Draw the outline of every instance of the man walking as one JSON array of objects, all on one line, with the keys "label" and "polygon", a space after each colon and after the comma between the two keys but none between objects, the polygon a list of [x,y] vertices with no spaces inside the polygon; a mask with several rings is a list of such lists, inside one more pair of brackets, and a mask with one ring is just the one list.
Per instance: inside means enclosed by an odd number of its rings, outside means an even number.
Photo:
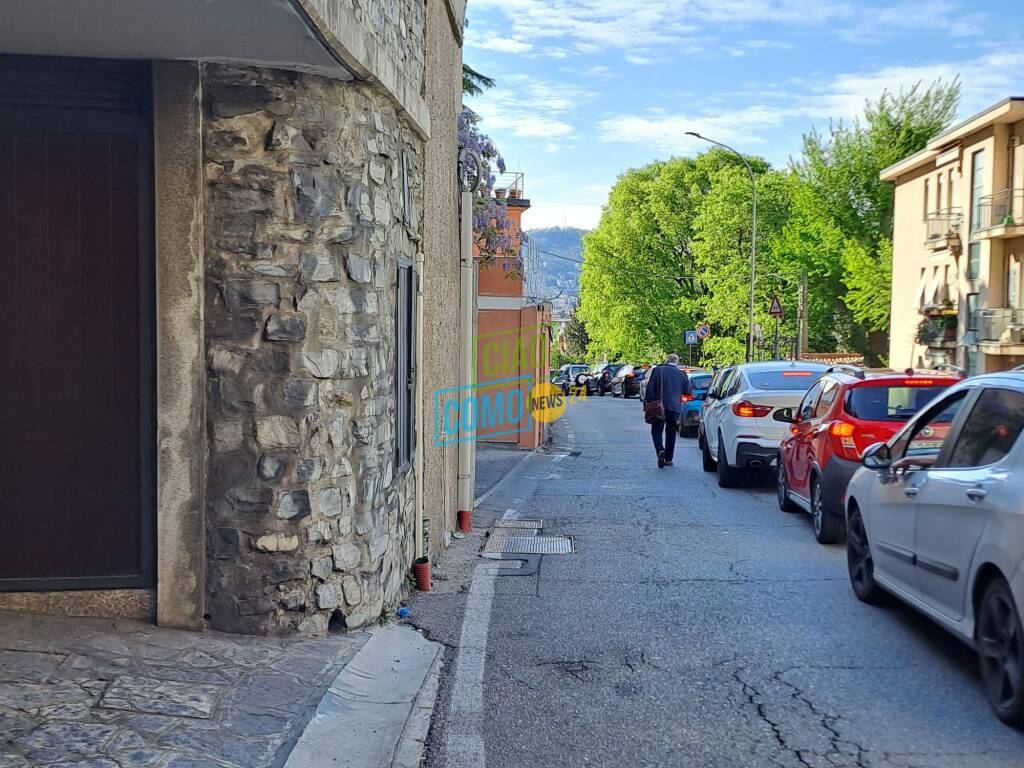
[{"label": "man walking", "polygon": [[649,374],[643,402],[650,403],[660,400],[664,409],[664,419],[651,422],[652,438],[657,455],[659,468],[672,466],[680,412],[682,407],[682,396],[692,392],[688,377],[679,367],[679,357],[675,354],[669,354],[665,363],[657,366]]}]

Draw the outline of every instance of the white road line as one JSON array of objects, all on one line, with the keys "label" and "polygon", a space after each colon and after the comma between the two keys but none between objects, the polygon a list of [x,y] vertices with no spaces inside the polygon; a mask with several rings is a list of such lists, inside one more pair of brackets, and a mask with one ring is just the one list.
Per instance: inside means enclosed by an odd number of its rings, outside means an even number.
[{"label": "white road line", "polygon": [[493,601],[495,580],[498,572],[493,566],[479,565],[475,569],[467,600],[455,665],[453,688],[449,706],[445,744],[444,765],[448,768],[486,768],[485,748],[481,726],[483,714],[483,686],[489,626]]}]

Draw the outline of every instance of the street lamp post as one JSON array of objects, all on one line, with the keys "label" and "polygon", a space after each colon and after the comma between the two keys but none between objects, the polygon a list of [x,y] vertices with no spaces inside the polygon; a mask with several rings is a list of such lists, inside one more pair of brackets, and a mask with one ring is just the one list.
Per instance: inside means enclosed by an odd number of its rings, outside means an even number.
[{"label": "street lamp post", "polygon": [[757,187],[755,174],[751,166],[745,157],[735,149],[725,144],[689,130],[686,134],[724,148],[737,156],[745,166],[750,176],[752,187],[752,235],[749,298],[749,308],[746,362],[752,362],[754,358],[754,336],[755,294],[757,219]]}]

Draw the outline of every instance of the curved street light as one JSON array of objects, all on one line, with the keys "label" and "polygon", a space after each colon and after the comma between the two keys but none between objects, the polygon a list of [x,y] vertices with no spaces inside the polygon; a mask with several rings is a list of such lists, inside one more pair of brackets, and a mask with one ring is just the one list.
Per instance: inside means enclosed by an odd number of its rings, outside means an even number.
[{"label": "curved street light", "polygon": [[756,264],[757,190],[756,177],[752,167],[744,156],[735,149],[723,143],[707,137],[693,131],[689,131],[685,134],[719,146],[736,155],[745,166],[750,176],[752,187],[752,237],[750,275],[749,308],[746,361],[752,363],[754,356],[754,346],[755,288]]}]

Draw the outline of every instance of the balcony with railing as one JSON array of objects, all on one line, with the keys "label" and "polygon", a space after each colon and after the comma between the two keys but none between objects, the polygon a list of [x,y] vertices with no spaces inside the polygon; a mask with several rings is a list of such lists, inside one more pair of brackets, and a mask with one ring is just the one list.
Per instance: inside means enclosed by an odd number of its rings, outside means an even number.
[{"label": "balcony with railing", "polygon": [[961,246],[960,233],[962,221],[962,213],[960,208],[956,207],[933,211],[926,216],[924,221],[926,230],[926,246],[932,250],[947,250],[959,251]]},{"label": "balcony with railing", "polygon": [[1024,189],[1005,189],[980,199],[977,219],[974,236],[980,238],[1003,239],[1024,236]]},{"label": "balcony with railing", "polygon": [[976,332],[978,341],[983,351],[989,354],[1024,354],[1024,309],[1012,308],[991,308],[977,310],[972,317],[972,326]]}]

